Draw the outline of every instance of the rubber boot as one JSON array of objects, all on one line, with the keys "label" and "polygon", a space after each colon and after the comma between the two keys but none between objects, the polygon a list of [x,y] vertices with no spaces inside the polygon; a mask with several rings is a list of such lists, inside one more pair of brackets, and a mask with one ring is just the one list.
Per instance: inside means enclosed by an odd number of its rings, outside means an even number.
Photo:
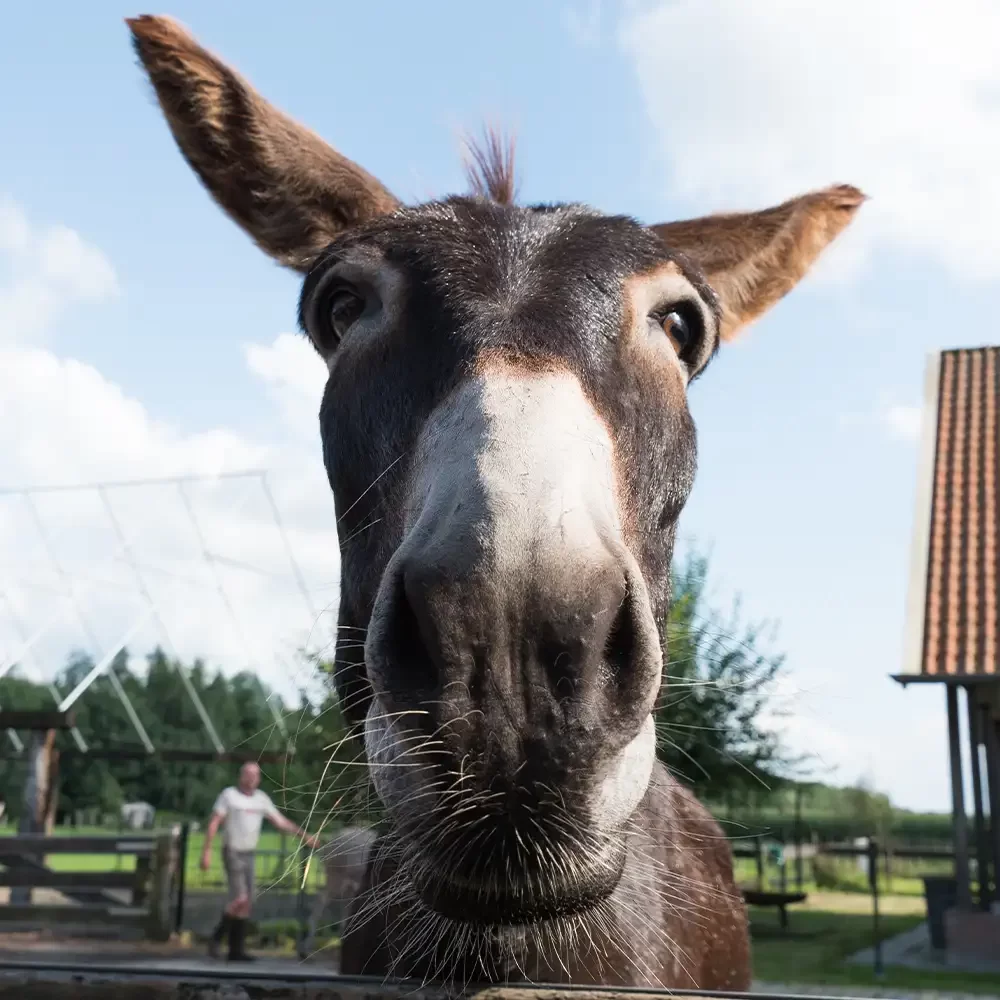
[{"label": "rubber boot", "polygon": [[229,930],[229,948],[228,961],[250,962],[255,959],[245,952],[245,940],[247,925],[247,919],[231,918]]},{"label": "rubber boot", "polygon": [[209,955],[213,958],[218,958],[220,945],[230,929],[230,924],[232,919],[228,913],[223,912],[209,940],[208,949]]}]

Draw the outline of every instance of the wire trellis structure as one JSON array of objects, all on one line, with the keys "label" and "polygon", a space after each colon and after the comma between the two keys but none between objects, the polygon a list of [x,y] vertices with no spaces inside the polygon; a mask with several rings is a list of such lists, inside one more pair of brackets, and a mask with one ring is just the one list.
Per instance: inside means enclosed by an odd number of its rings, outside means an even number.
[{"label": "wire trellis structure", "polygon": [[[9,650],[0,649],[0,680],[20,665],[44,677],[45,665],[37,650],[42,640],[65,628],[68,618],[85,641],[93,665],[68,694],[60,692],[50,677],[44,680],[57,711],[69,711],[100,678],[106,678],[147,754],[158,751],[112,665],[116,657],[143,631],[153,627],[159,646],[175,666],[179,682],[198,715],[209,744],[218,755],[227,749],[185,666],[168,609],[169,601],[155,581],[164,577],[174,578],[168,593],[190,601],[195,588],[213,591],[231,635],[235,636],[241,662],[255,675],[286,749],[291,749],[290,735],[273,693],[268,696],[261,675],[261,660],[224,568],[275,580],[275,574],[223,553],[211,543],[212,533],[194,497],[194,488],[206,484],[216,487],[228,483],[239,487],[238,499],[225,509],[226,517],[234,520],[254,494],[263,501],[264,518],[276,534],[293,585],[289,589],[300,605],[311,636],[321,612],[307,583],[264,469],[207,474],[0,489],[0,501],[20,505],[44,554],[41,560],[52,580],[44,584],[15,577],[6,558],[0,565],[0,621],[11,627],[7,637],[16,639]],[[194,543],[195,559],[207,579],[176,572],[141,555],[143,537],[163,528],[162,503],[150,506],[149,517],[138,531],[127,529],[120,496],[147,487],[173,493]],[[60,534],[40,508],[43,498],[56,495],[75,496],[96,500],[112,542],[110,551],[96,540],[88,549],[87,571],[70,568],[63,552],[68,536],[79,541],[80,528],[71,526]],[[124,585],[107,577],[117,571],[125,572],[130,599],[140,606],[113,640],[102,640],[85,602],[90,595]],[[24,742],[15,730],[5,733],[16,754],[24,751]],[[88,752],[86,737],[75,728],[70,731],[79,752]],[[37,603],[22,596],[31,586],[45,593]]]}]

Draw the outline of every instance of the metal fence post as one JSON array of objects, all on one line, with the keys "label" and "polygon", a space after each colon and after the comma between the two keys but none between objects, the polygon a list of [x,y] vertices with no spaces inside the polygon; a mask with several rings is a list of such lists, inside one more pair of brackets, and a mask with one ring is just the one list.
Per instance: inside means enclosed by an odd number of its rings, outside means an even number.
[{"label": "metal fence post", "polygon": [[189,840],[190,823],[186,821],[182,823],[177,850],[178,856],[178,870],[177,893],[175,916],[175,930],[178,934],[182,931],[186,884],[187,853]]},{"label": "metal fence post", "polygon": [[881,936],[880,935],[879,911],[878,864],[878,846],[875,838],[868,837],[868,852],[869,879],[872,893],[874,972],[876,977],[882,977],[884,973]]},{"label": "metal fence post", "polygon": [[795,792],[794,838],[796,855],[795,869],[796,891],[801,892],[803,883],[803,836],[801,814],[802,787],[797,784]]},{"label": "metal fence post", "polygon": [[785,832],[783,828],[780,834],[780,864],[779,879],[780,890],[783,894],[787,892],[787,858]]}]

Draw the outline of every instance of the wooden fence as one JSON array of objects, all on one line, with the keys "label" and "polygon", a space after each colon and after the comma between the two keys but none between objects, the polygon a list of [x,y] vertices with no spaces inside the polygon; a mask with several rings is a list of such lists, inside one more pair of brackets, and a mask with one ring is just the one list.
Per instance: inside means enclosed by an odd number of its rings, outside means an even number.
[{"label": "wooden fence", "polygon": [[[222,996],[260,1000],[695,1000],[808,1000],[794,995],[703,993],[681,990],[531,985],[513,985],[452,990],[419,982],[388,982],[372,977],[337,977],[315,972],[288,974],[246,969],[204,972],[148,969],[118,970],[89,967],[34,969],[13,967],[14,963],[0,963],[0,1000],[196,1000],[217,1000]],[[832,988],[827,996],[838,995]]]},{"label": "wooden fence", "polygon": [[[89,928],[139,929],[151,940],[168,940],[174,925],[174,900],[181,870],[179,862],[180,833],[176,831],[134,836],[52,836],[37,834],[0,837],[0,886],[11,888],[11,902],[0,906],[0,923],[5,931],[35,927],[85,925]],[[58,871],[47,866],[46,857],[59,854],[135,857],[134,870]],[[67,902],[63,903],[32,903],[31,889],[55,889]]]}]

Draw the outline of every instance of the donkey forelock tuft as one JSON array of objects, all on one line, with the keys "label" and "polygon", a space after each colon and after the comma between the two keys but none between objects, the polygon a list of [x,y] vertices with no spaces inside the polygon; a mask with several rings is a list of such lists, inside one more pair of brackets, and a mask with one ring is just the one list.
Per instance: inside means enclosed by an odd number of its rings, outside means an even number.
[{"label": "donkey forelock tuft", "polygon": [[492,127],[486,127],[480,142],[468,137],[465,141],[466,151],[465,171],[471,189],[474,194],[502,205],[513,205],[516,199],[516,181],[514,161],[516,142],[512,136],[505,136]]}]

